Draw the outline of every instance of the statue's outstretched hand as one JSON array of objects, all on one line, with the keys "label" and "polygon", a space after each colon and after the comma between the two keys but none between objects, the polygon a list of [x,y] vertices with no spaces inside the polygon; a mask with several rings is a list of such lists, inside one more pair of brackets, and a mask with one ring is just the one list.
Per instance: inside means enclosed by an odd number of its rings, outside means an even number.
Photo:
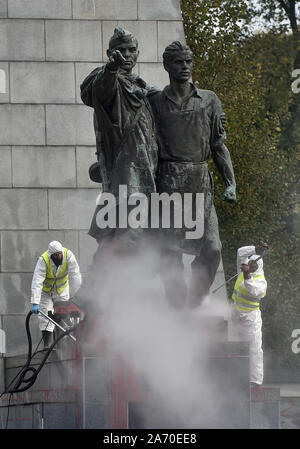
[{"label": "statue's outstretched hand", "polygon": [[225,190],[221,198],[224,201],[231,203],[236,202],[237,198],[236,197],[236,187],[234,186],[228,186]]},{"label": "statue's outstretched hand", "polygon": [[119,69],[126,60],[122,55],[120,51],[118,50],[114,50],[110,55],[109,59],[107,63],[107,68],[110,70],[114,71]]}]

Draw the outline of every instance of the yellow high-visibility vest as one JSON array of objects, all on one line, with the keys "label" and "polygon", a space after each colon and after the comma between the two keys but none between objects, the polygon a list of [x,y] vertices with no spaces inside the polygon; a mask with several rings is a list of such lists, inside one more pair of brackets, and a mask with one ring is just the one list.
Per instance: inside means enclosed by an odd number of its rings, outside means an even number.
[{"label": "yellow high-visibility vest", "polygon": [[61,294],[65,290],[69,283],[68,271],[67,254],[67,248],[63,248],[64,262],[57,277],[53,272],[48,253],[46,250],[42,255],[42,256],[46,264],[46,277],[44,281],[42,291],[49,293],[55,288],[58,294]]},{"label": "yellow high-visibility vest", "polygon": [[[253,297],[247,290],[243,283],[244,279],[243,272],[238,277],[235,284],[233,293],[232,298],[234,300],[235,304],[237,310],[242,312],[245,311],[249,311],[258,310],[260,305],[260,301],[262,298]],[[265,279],[264,275],[253,275],[253,280],[261,279]],[[267,295],[265,293],[263,296]]]}]

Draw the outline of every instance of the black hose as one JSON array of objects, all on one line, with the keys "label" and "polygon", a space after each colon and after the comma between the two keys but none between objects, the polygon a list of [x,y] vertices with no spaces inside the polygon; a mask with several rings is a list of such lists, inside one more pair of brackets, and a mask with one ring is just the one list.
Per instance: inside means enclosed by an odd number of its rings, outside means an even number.
[{"label": "black hose", "polygon": [[[52,350],[57,343],[64,337],[74,330],[74,327],[67,330],[56,339],[49,348],[40,364],[37,368],[30,366],[33,357],[32,354],[32,341],[29,324],[32,313],[30,310],[26,318],[26,324],[25,324],[28,342],[28,354],[26,363],[20,373],[19,378],[13,388],[7,392],[11,394],[23,392],[27,390],[34,384],[36,380],[38,375],[46,362]],[[33,374],[27,378],[24,377],[30,372]],[[21,388],[20,388],[22,384],[28,384]]]}]

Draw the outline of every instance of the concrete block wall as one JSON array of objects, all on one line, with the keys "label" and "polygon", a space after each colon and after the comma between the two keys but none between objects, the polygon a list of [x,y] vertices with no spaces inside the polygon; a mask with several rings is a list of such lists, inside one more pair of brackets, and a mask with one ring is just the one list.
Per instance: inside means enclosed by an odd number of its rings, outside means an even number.
[{"label": "concrete block wall", "polygon": [[57,239],[74,252],[85,274],[97,245],[87,234],[100,186],[89,180],[88,168],[95,159],[95,140],[93,126],[93,111],[81,103],[79,85],[90,71],[105,61],[108,41],[117,23],[135,33],[139,41],[140,57],[135,71],[151,84],[161,88],[169,81],[161,63],[161,55],[165,46],[175,39],[184,40],[179,0],[0,0],[0,73],[2,82],[0,88],[0,312],[4,329],[7,334],[7,356],[22,354],[26,351],[25,316],[30,309],[29,303],[31,278],[37,257],[46,249],[49,241]]}]

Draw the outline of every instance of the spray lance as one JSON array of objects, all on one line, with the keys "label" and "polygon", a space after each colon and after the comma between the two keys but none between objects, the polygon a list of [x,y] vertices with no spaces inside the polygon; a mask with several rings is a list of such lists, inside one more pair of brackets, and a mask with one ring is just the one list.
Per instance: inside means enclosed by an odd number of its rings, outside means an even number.
[{"label": "spray lance", "polygon": [[[255,269],[256,262],[261,259],[269,253],[269,251],[270,251],[268,246],[266,246],[266,243],[262,241],[260,241],[258,246],[262,249],[262,253],[254,260],[252,260],[247,264],[254,270],[252,271],[256,271],[257,267]],[[219,289],[223,287],[227,284],[232,280],[238,276],[239,276],[241,272],[239,272],[230,278],[224,283],[211,292],[213,293],[212,294],[216,293]]]},{"label": "spray lance", "polygon": [[66,332],[66,329],[61,326],[55,321],[50,317],[44,313],[40,310],[39,309],[39,313],[42,315],[57,327],[61,330],[62,330],[64,334],[69,336],[72,340],[76,342],[76,338],[72,335],[71,334]]}]

